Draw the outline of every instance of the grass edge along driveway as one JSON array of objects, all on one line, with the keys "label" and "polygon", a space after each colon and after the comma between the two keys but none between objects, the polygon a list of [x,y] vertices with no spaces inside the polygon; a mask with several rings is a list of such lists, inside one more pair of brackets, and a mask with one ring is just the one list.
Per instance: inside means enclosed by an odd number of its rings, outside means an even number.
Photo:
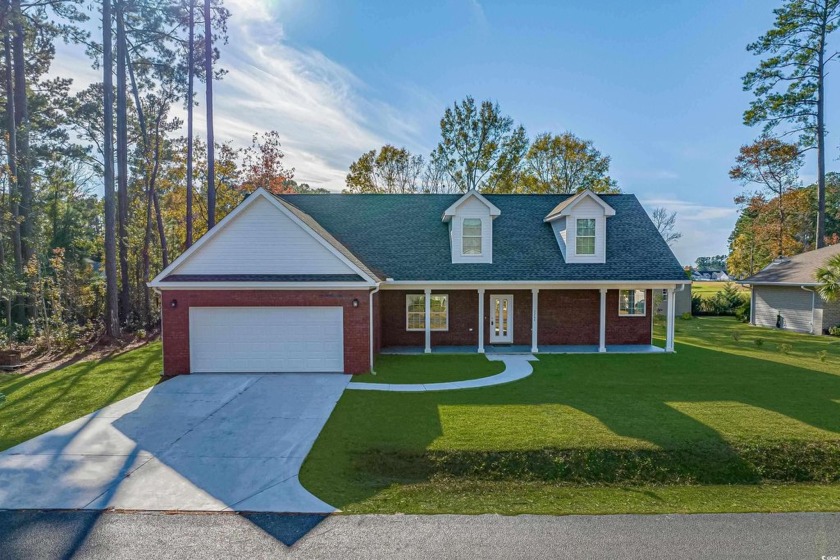
[{"label": "grass edge along driveway", "polygon": [[[473,390],[415,394],[346,391],[307,459],[301,475],[302,484],[319,497],[348,513],[636,513],[748,511],[840,511],[840,489],[834,469],[840,457],[840,340],[760,329],[725,318],[703,318],[677,322],[677,355],[541,355],[533,376],[512,384]],[[716,460],[703,458],[707,449]]]},{"label": "grass edge along driveway", "polygon": [[97,360],[81,362],[62,368],[27,377],[13,374],[0,374],[0,392],[6,395],[6,402],[0,409],[0,451],[4,450],[150,387],[159,382],[162,369],[161,342],[153,342],[130,351]]}]

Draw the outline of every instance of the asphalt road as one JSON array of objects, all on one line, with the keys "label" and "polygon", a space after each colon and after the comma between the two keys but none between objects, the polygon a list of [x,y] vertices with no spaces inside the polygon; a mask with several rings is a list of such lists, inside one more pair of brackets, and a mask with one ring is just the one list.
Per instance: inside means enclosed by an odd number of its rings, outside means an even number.
[{"label": "asphalt road", "polygon": [[491,558],[682,559],[800,559],[840,558],[840,513],[607,516],[454,516],[293,516],[273,514],[192,514],[0,511],[0,556],[3,560],[76,558],[139,559],[245,558],[360,559],[444,558],[483,559]]}]

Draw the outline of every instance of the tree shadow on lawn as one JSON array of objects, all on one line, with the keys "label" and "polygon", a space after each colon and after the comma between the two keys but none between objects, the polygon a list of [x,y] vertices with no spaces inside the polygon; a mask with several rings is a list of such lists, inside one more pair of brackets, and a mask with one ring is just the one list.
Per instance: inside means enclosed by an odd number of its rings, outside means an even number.
[{"label": "tree shadow on lawn", "polygon": [[[428,469],[407,467],[409,458],[422,460],[431,453],[496,452],[539,452],[548,448],[645,449],[688,452],[679,466],[694,483],[761,483],[762,473],[732,445],[744,443],[770,445],[789,440],[815,440],[814,428],[825,431],[815,439],[840,440],[840,379],[838,375],[682,344],[677,355],[540,355],[533,375],[515,383],[495,387],[435,393],[380,393],[347,391],[309,455],[301,477],[305,486],[320,498],[342,509],[373,497],[392,485],[428,482]],[[550,436],[553,428],[570,430],[559,423],[570,418],[562,415],[536,426],[519,416],[513,407],[560,404],[590,416],[607,428],[613,441],[568,441]],[[721,431],[674,407],[674,402],[699,406],[739,403],[752,408],[750,417],[720,418],[714,405],[706,410]],[[405,473],[400,474],[389,468],[379,469],[370,462],[386,461],[389,454],[404,454]],[[762,410],[783,415],[788,432],[780,433],[765,425]],[[749,427],[750,436],[741,429],[755,417],[760,425]],[[447,416],[462,407],[469,407],[454,418]],[[470,437],[458,439],[459,430]],[[490,418],[493,413],[510,416]],[[737,409],[726,414],[740,415]]]}]

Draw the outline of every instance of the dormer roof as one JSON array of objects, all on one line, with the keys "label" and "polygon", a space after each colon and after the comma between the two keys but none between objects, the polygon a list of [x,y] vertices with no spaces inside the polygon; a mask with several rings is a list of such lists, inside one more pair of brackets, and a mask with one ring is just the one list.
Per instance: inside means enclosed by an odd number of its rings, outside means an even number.
[{"label": "dormer roof", "polygon": [[544,222],[550,222],[558,218],[571,215],[575,206],[584,200],[590,198],[604,209],[605,216],[615,216],[615,210],[600,197],[590,190],[587,189],[575,195],[568,198],[554,207],[544,219]]},{"label": "dormer roof", "polygon": [[477,191],[474,190],[470,190],[462,196],[445,210],[441,219],[445,222],[449,222],[457,213],[457,209],[465,202],[471,198],[475,198],[488,207],[491,218],[494,219],[501,214],[501,210],[493,204]]}]

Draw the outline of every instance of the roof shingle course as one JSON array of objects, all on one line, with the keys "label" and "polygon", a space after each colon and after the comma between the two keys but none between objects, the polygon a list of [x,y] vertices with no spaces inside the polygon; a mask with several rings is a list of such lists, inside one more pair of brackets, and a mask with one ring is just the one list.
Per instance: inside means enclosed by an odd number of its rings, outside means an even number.
[{"label": "roof shingle course", "polygon": [[552,209],[573,195],[485,195],[502,213],[493,222],[493,263],[452,264],[448,225],[441,220],[442,213],[462,195],[404,195],[354,194],[350,195],[281,195],[280,198],[315,220],[342,245],[371,269],[398,281],[672,281],[686,280],[683,269],[634,195],[600,195],[617,213],[608,220],[606,264],[565,264],[550,224],[542,221]]}]

